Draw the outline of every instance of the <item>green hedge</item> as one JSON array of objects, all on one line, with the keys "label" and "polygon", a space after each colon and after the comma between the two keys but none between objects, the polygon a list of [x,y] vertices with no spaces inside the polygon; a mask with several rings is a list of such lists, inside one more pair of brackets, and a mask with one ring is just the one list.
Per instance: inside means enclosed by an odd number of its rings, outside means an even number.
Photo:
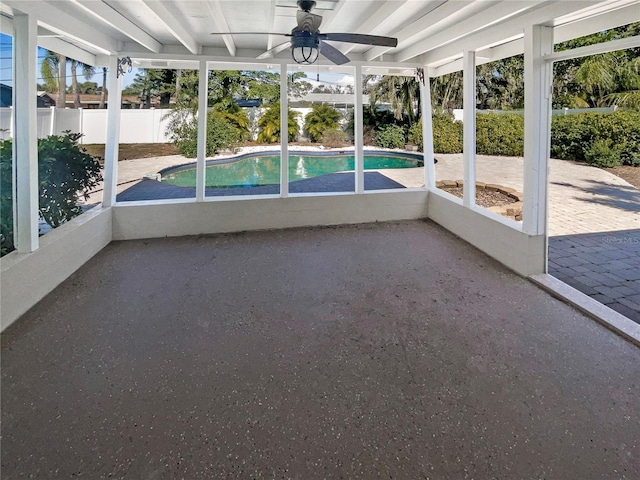
[{"label": "green hedge", "polygon": [[[619,111],[611,113],[584,113],[553,117],[551,135],[551,156],[555,158],[582,161],[598,166],[605,167],[620,165],[631,165],[640,166],[640,111]],[[522,156],[524,148],[524,116],[517,114],[502,114],[488,113],[476,115],[477,154],[512,156]],[[436,115],[433,119],[434,153],[462,153],[462,123],[454,121],[452,116]],[[416,144],[421,151],[423,149],[421,120],[409,130],[409,141]]]},{"label": "green hedge", "polygon": [[486,113],[476,115],[476,140],[477,146],[476,153],[486,155],[511,156],[524,156],[524,119],[523,115],[511,113]]},{"label": "green hedge", "polygon": [[609,167],[623,164],[628,165],[640,166],[640,111],[619,111],[611,113],[582,113],[564,116],[557,116],[552,119],[551,156],[555,158],[582,161],[598,166]]},{"label": "green hedge", "polygon": [[[439,115],[432,116],[433,131],[434,149],[434,153],[462,153],[463,143],[462,123],[454,120],[453,116],[449,115]],[[418,146],[419,150],[423,151],[422,119],[421,119],[409,129],[408,136],[408,141]]]}]

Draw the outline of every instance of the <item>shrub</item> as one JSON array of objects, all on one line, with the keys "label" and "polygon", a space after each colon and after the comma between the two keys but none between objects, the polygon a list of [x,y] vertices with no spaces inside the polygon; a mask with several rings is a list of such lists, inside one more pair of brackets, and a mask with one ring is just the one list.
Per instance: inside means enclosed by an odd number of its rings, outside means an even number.
[{"label": "shrub", "polygon": [[[455,121],[451,115],[441,114],[435,114],[432,118],[434,149],[434,153],[458,153],[462,152],[462,123]],[[408,136],[409,141],[417,145],[419,150],[423,151],[422,120],[422,118],[410,128]]]},{"label": "shrub", "polygon": [[[38,173],[39,195],[39,213],[46,223],[54,228],[82,213],[82,209],[78,202],[80,197],[88,198],[90,189],[96,186],[102,179],[99,160],[88,154],[77,142],[82,134],[66,132],[61,136],[51,136],[38,140]],[[0,218],[0,238],[2,255],[14,249],[13,238],[12,140],[2,140],[0,144],[0,179],[1,197]]]},{"label": "shrub", "polygon": [[325,131],[331,129],[337,129],[339,126],[339,121],[343,116],[334,108],[328,105],[320,105],[314,104],[312,107],[312,111],[305,116],[305,121],[304,128],[308,133],[311,141],[318,142],[322,137]]},{"label": "shrub", "polygon": [[[620,155],[617,164],[633,165],[640,166],[640,111],[627,110],[610,113],[594,113],[588,112],[570,115],[553,117],[551,135],[551,155],[555,158],[582,161],[586,161],[598,163],[598,158],[606,159],[605,162],[612,162],[610,157],[615,151]],[[608,149],[613,152],[604,153]],[[605,140],[610,140],[609,146]]]},{"label": "shrub", "polygon": [[[232,148],[238,145],[243,138],[243,129],[228,118],[226,112],[210,111],[207,115],[207,126],[206,155],[213,155],[225,148]],[[197,155],[197,134],[198,130],[197,119],[183,111],[175,113],[168,127],[170,134],[171,141],[175,143],[181,154],[189,158],[195,158]]]},{"label": "shrub", "polygon": [[523,115],[512,113],[499,114],[497,113],[485,113],[476,115],[476,153],[487,155],[518,156],[524,156],[524,119]]},{"label": "shrub", "polygon": [[346,132],[338,128],[333,129],[329,129],[325,130],[323,134],[321,139],[321,143],[325,146],[329,148],[333,148],[342,147],[348,145],[348,140]]},{"label": "shrub", "polygon": [[379,130],[376,135],[375,140],[376,145],[383,148],[403,148],[405,144],[405,133],[403,128],[397,125],[386,125]]},{"label": "shrub", "polygon": [[463,145],[462,130],[462,123],[454,120],[453,115],[446,115],[441,114],[433,116],[432,120],[433,124],[433,131],[434,153],[458,153],[462,152]]},{"label": "shrub", "polygon": [[621,165],[621,155],[622,151],[619,145],[612,145],[611,139],[597,139],[585,152],[585,161],[588,163],[598,167],[613,167]]}]

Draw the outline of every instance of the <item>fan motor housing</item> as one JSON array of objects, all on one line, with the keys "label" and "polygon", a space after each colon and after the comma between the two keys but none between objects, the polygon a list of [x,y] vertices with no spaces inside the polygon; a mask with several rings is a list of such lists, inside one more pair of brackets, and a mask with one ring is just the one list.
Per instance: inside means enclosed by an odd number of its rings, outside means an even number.
[{"label": "fan motor housing", "polygon": [[302,11],[308,12],[313,9],[316,5],[316,2],[312,0],[298,0],[297,4]]}]

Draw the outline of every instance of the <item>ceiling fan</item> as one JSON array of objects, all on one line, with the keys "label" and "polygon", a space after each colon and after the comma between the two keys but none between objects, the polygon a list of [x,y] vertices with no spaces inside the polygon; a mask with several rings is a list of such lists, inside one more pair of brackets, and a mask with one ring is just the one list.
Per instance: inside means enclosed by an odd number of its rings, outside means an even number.
[{"label": "ceiling fan", "polygon": [[333,41],[378,46],[397,47],[397,38],[363,34],[341,33],[320,33],[319,28],[322,21],[322,16],[310,12],[317,3],[312,0],[298,0],[297,25],[289,34],[268,34],[290,37],[291,39],[265,52],[256,58],[260,59],[271,58],[278,53],[290,47],[293,60],[298,64],[309,65],[316,62],[320,54],[335,64],[340,65],[350,62],[348,57],[326,41]]}]

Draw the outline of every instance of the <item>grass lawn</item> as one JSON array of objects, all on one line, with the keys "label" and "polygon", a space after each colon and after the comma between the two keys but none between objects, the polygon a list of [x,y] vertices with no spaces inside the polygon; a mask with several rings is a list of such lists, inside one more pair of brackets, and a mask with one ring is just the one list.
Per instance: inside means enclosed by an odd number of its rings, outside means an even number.
[{"label": "grass lawn", "polygon": [[[119,161],[133,159],[155,157],[159,156],[178,155],[179,151],[175,145],[170,143],[150,143],[146,144],[119,144]],[[105,154],[105,144],[86,144],[82,145],[89,154],[103,158]]]}]

